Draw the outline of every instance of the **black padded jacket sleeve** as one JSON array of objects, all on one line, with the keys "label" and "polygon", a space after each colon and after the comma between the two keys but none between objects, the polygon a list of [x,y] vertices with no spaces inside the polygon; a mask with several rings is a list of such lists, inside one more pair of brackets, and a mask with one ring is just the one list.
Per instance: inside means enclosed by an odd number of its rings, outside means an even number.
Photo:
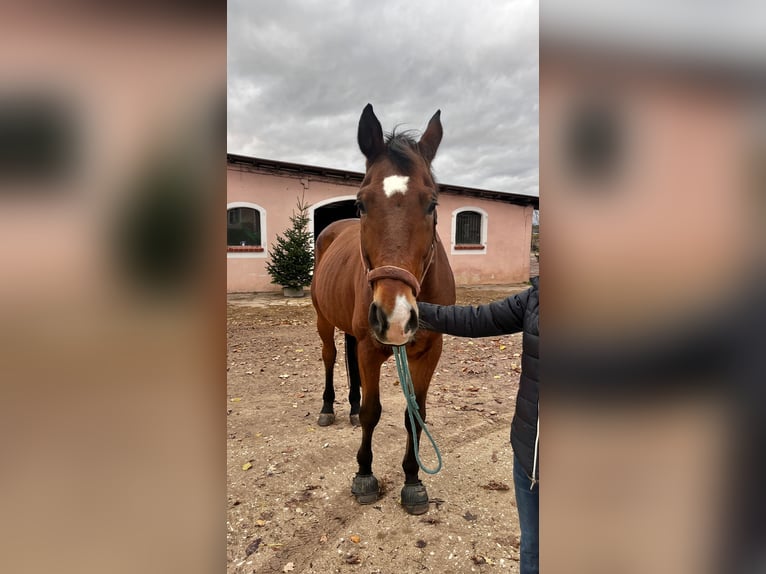
[{"label": "black padded jacket sleeve", "polygon": [[420,327],[424,329],[462,337],[484,337],[515,333],[523,330],[523,322],[526,308],[531,288],[502,300],[479,306],[443,306],[421,302],[418,303]]}]

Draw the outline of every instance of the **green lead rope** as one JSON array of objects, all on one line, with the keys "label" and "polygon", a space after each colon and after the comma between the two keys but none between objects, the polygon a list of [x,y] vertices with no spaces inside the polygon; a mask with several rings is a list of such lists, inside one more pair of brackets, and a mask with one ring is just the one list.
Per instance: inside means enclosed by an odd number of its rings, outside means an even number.
[{"label": "green lead rope", "polygon": [[[417,462],[419,466],[425,473],[432,474],[438,473],[442,467],[442,460],[440,452],[437,446],[420,414],[410,373],[406,350],[404,346],[393,346],[393,353],[395,358],[398,375],[405,398],[407,406],[407,411],[411,425],[411,430],[415,456]],[[422,429],[430,441],[437,458],[438,466],[434,469],[430,469],[424,466],[419,457],[419,448],[415,423],[415,419],[419,423]]]}]

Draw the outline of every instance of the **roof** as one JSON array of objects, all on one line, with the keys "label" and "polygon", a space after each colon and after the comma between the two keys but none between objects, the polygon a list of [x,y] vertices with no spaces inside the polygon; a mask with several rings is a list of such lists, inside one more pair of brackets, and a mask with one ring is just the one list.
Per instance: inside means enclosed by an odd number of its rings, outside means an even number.
[{"label": "roof", "polygon": [[[300,164],[227,153],[227,165],[275,175],[299,177],[307,176],[326,181],[358,186],[364,178],[364,173],[345,170]],[[539,209],[539,198],[535,196],[489,190],[439,183],[440,193],[462,195],[524,206],[532,205],[535,209]]]}]

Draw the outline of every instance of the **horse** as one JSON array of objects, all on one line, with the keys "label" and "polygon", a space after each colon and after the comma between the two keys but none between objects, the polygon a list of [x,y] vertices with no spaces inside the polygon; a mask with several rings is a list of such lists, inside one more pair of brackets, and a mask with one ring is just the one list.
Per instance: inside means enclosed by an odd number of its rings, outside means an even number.
[{"label": "horse", "polygon": [[[356,203],[359,219],[337,221],[325,228],[317,239],[315,251],[316,262],[311,287],[312,302],[316,311],[325,375],[325,389],[319,424],[331,424],[334,420],[333,369],[337,353],[334,339],[335,327],[345,333],[347,364],[349,377],[352,425],[357,414],[363,437],[357,453],[358,470],[352,481],[351,491],[359,504],[371,504],[379,498],[379,483],[372,470],[372,437],[381,415],[379,384],[381,366],[392,354],[392,346],[405,346],[418,406],[424,422],[426,418],[426,396],[432,376],[442,352],[442,334],[418,329],[417,300],[446,305],[455,303],[455,283],[447,255],[436,229],[438,190],[431,167],[443,134],[439,110],[434,114],[418,141],[408,132],[384,134],[371,105],[367,104],[360,117],[357,138],[359,147],[366,159],[366,171],[358,192]],[[409,514],[422,514],[428,510],[429,501],[426,488],[418,478],[419,466],[416,458],[409,420],[405,411],[407,442],[402,465],[406,480],[401,492],[401,503]],[[416,422],[416,433],[419,441],[422,428]]]}]

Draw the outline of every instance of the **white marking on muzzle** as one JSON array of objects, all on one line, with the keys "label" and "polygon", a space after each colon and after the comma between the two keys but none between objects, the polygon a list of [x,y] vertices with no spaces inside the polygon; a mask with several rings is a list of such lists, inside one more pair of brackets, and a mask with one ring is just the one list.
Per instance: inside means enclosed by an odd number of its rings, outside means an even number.
[{"label": "white marking on muzzle", "polygon": [[396,295],[395,304],[391,313],[388,317],[388,322],[389,326],[387,334],[388,339],[395,344],[404,344],[410,336],[406,334],[407,326],[411,316],[412,306],[404,295]]},{"label": "white marking on muzzle", "polygon": [[391,175],[383,179],[383,187],[386,197],[390,197],[397,193],[405,194],[408,190],[408,184],[409,176]]}]

